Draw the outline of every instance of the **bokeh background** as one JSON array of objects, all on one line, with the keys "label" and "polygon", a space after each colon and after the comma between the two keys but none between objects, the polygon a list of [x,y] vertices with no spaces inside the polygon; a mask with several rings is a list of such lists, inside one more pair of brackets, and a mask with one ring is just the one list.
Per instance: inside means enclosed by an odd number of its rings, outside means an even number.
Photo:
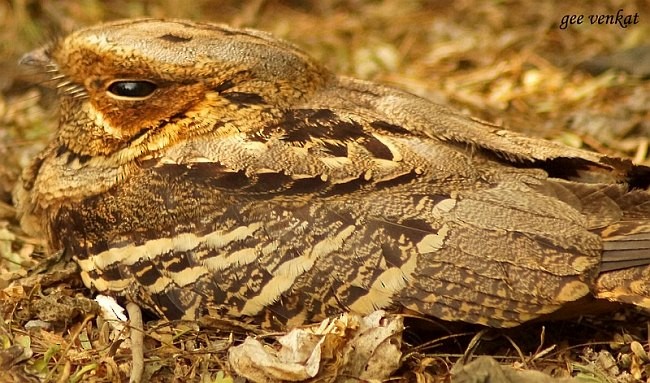
[{"label": "bokeh background", "polygon": [[[301,1],[283,0],[215,1],[201,0],[97,1],[0,0],[0,285],[5,324],[0,327],[0,351],[16,343],[15,330],[23,323],[11,316],[21,304],[19,295],[10,295],[12,281],[22,278],[45,257],[40,239],[27,237],[18,228],[10,194],[21,170],[50,137],[57,124],[56,97],[37,74],[17,66],[20,55],[74,29],[99,22],[130,17],[172,17],[224,23],[266,30],[297,44],[337,73],[390,84],[518,131],[609,154],[632,157],[636,163],[649,163],[648,144],[650,129],[650,0],[566,1],[465,0],[447,1],[423,0],[339,0]],[[642,345],[648,350],[647,319],[631,319],[625,315],[599,318],[606,323],[597,329],[619,346],[605,350],[620,364],[620,371],[647,380],[650,376],[645,370],[647,361],[633,352],[630,342],[646,337]],[[614,15],[637,16],[637,25],[590,25],[588,15]],[[565,15],[585,15],[584,24],[558,28]],[[577,374],[568,362],[553,365],[555,375]],[[56,331],[62,342],[68,337],[73,320]],[[576,354],[567,353],[570,362],[590,358],[579,348]],[[31,347],[36,356],[43,357],[49,348],[44,340],[40,348]]]}]

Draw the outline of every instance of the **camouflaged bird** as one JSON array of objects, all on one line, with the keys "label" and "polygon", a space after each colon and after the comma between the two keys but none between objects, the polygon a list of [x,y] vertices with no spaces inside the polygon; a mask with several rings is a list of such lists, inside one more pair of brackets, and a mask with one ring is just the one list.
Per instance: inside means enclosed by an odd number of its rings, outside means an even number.
[{"label": "camouflaged bird", "polygon": [[146,19],[120,21],[83,29],[23,57],[25,63],[44,67],[57,83],[61,104],[60,124],[55,138],[23,174],[24,184],[16,194],[26,227],[43,228],[51,251],[63,251],[79,263],[84,284],[102,293],[121,296],[167,319],[224,318],[267,326],[297,325],[347,311],[365,313],[380,309],[507,328],[552,312],[587,295],[650,308],[650,170],[630,162],[521,135],[472,118],[397,89],[332,74],[294,46],[261,32],[187,21]]}]

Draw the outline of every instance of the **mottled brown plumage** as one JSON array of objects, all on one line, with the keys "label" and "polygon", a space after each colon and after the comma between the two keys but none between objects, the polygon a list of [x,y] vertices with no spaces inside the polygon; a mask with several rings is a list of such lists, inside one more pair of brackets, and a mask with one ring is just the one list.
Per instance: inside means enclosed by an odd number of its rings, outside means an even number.
[{"label": "mottled brown plumage", "polygon": [[79,262],[85,284],[103,293],[123,296],[169,319],[217,317],[272,326],[300,324],[349,310],[365,314],[378,308],[507,328],[552,312],[573,301],[590,295],[650,308],[650,220],[649,169],[623,160],[519,135],[389,87],[333,75],[295,47],[262,32],[175,20],[126,20],[84,29],[26,56],[23,61],[50,69],[60,88],[61,118],[58,134],[24,174],[24,186],[16,193],[26,226],[45,230],[51,250],[62,250]]}]

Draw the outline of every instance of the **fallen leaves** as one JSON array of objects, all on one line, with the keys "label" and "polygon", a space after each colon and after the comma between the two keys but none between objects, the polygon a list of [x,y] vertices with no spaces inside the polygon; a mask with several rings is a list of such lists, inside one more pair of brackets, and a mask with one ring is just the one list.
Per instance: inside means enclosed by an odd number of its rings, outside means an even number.
[{"label": "fallen leaves", "polygon": [[389,315],[382,311],[377,311],[363,318],[353,314],[346,314],[334,319],[328,319],[317,325],[295,329],[277,339],[277,343],[272,346],[252,337],[247,337],[243,344],[230,349],[228,358],[230,365],[236,373],[256,383],[296,382],[305,381],[317,377],[319,381],[342,382],[346,379],[357,379],[361,381],[381,381],[387,379],[399,367],[401,356],[401,334],[403,330],[403,317],[395,315]]}]

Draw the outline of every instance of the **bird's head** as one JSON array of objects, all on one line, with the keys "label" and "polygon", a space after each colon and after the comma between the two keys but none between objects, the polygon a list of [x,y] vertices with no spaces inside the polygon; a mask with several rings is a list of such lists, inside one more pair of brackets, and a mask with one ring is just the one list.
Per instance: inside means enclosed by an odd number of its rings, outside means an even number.
[{"label": "bird's head", "polygon": [[123,163],[161,149],[180,140],[210,132],[217,135],[247,130],[308,95],[328,81],[331,75],[294,46],[259,31],[233,29],[229,27],[176,20],[141,19],[113,22],[79,30],[23,57],[21,62],[44,67],[58,88],[61,100],[61,117],[57,140],[62,147],[59,151],[70,151],[79,157],[111,157]]}]

